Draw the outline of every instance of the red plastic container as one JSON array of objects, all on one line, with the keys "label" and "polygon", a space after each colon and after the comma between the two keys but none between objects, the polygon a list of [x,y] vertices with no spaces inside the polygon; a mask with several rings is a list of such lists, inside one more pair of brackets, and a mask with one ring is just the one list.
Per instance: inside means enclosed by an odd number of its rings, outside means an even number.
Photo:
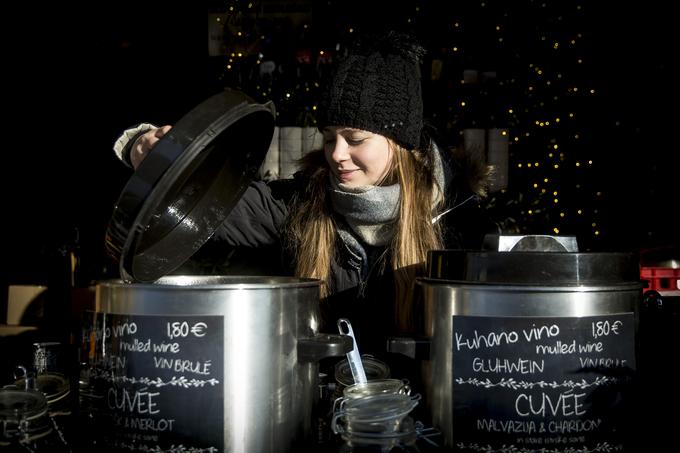
[{"label": "red plastic container", "polygon": [[646,290],[667,291],[680,291],[680,268],[656,267],[641,267],[641,279],[649,281],[649,286]]}]

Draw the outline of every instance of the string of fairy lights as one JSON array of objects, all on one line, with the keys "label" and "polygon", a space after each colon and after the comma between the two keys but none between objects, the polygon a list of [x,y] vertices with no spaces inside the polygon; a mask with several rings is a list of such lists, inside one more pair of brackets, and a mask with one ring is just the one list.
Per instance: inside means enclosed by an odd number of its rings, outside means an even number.
[{"label": "string of fairy lights", "polygon": [[[490,215],[506,233],[575,235],[583,249],[594,248],[606,233],[600,220],[604,195],[598,174],[603,169],[595,156],[593,134],[598,93],[596,78],[589,71],[586,5],[535,0],[511,2],[464,1],[445,8],[441,3],[422,0],[413,4],[402,20],[418,33],[443,24],[436,42],[429,42],[423,81],[427,113],[436,118],[446,131],[461,131],[466,127],[500,127],[509,139],[508,187],[492,194],[483,202]],[[241,88],[260,101],[275,101],[279,123],[302,126],[313,125],[313,116],[324,71],[340,48],[336,43],[351,35],[357,27],[348,16],[336,17],[333,30],[325,37],[309,22],[311,2],[297,2],[297,8],[286,10],[285,3],[233,0],[226,1],[222,12],[210,16],[223,30],[223,69],[219,76],[225,85]],[[263,3],[273,11],[267,18],[299,15],[301,19],[282,32],[262,17]],[[466,69],[489,70],[493,73],[492,81],[467,86],[461,76]],[[427,76],[434,62],[444,68],[437,79]]]}]

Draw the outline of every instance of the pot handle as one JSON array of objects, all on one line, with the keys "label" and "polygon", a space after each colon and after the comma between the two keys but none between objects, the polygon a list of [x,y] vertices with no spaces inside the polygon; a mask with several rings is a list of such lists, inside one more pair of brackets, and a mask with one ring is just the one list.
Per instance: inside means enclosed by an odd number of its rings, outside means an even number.
[{"label": "pot handle", "polygon": [[428,360],[430,357],[430,353],[431,339],[427,338],[394,337],[393,337],[387,339],[387,350],[388,352],[401,354],[413,359],[420,360]]},{"label": "pot handle", "polygon": [[297,345],[298,362],[315,362],[328,357],[336,357],[345,355],[354,348],[353,342],[351,337],[345,335],[329,334],[318,334],[314,336],[315,337],[299,339]]}]

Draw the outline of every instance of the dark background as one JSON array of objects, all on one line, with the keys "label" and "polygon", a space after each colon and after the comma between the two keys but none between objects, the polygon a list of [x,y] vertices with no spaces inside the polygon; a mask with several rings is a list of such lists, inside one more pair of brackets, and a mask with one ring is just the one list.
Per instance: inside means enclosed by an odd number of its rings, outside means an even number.
[{"label": "dark background", "polygon": [[[74,6],[58,4],[15,6],[6,11],[3,38],[5,50],[4,76],[3,223],[5,236],[1,284],[44,283],[63,262],[65,249],[76,248],[81,260],[79,285],[116,274],[117,270],[104,252],[104,232],[117,197],[131,172],[117,160],[110,148],[123,129],[140,122],[171,123],[231,80],[222,73],[222,65],[207,52],[207,12],[225,10],[232,2],[190,2],[175,4],[157,1],[104,1]],[[485,93],[487,102],[497,97],[499,112],[505,108],[503,103],[522,104],[532,60],[576,83],[597,87],[596,100],[582,105],[577,129],[588,138],[578,151],[595,158],[596,168],[581,181],[561,180],[565,191],[576,184],[602,193],[600,200],[591,200],[591,191],[572,193],[573,202],[585,200],[604,233],[596,238],[585,235],[582,242],[591,251],[615,250],[677,255],[678,229],[671,216],[678,206],[677,79],[669,69],[678,42],[669,3],[656,0],[641,3],[587,2],[582,12],[568,2],[414,2],[396,6],[391,2],[292,2],[299,10],[310,12],[310,32],[274,21],[269,48],[283,61],[297,48],[330,45],[342,38],[349,24],[359,30],[387,23],[414,29],[434,59],[455,42],[467,50],[457,61],[453,55],[442,58],[455,62],[456,71],[468,68],[496,71],[498,79],[509,83]],[[552,223],[524,222],[531,193],[512,183],[523,179],[512,166],[526,154],[532,160],[536,150],[512,145],[509,193],[495,197],[489,213],[501,223],[512,216],[511,230],[551,233]],[[455,130],[469,125],[470,119],[431,85],[425,87],[426,106],[455,142]],[[539,37],[561,40],[580,32],[588,40],[576,50],[587,64],[586,69],[573,70],[573,58],[549,56]],[[480,118],[511,130],[525,128],[532,108],[541,103],[531,102],[521,118],[504,116],[490,108]],[[562,234],[582,233],[579,224],[565,225]],[[450,83],[443,92],[459,97],[456,83]],[[493,29],[495,23],[503,24],[501,45]],[[465,25],[463,32],[451,28],[456,20]],[[287,2],[256,2],[285,8]]]}]

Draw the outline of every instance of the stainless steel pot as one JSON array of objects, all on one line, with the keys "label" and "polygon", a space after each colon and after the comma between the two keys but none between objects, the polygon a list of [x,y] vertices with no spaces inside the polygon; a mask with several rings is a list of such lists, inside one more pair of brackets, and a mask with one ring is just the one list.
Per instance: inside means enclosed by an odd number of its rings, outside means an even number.
[{"label": "stainless steel pot", "polygon": [[618,418],[623,414],[620,403],[635,371],[635,344],[641,288],[634,256],[616,253],[574,253],[554,251],[431,251],[428,260],[430,278],[421,278],[418,283],[423,292],[425,333],[431,340],[430,356],[423,366],[428,404],[434,425],[442,431],[445,445],[461,451],[473,451],[473,444],[531,450],[543,448],[626,444]]},{"label": "stainless steel pot", "polygon": [[218,452],[286,452],[299,448],[310,439],[318,375],[318,359],[342,355],[352,348],[347,336],[319,334],[319,280],[276,277],[171,276],[162,278],[153,284],[129,284],[117,280],[97,284],[95,313],[89,335],[91,387],[102,397],[104,417],[98,427],[106,436],[105,444],[116,450],[127,449],[150,451],[154,448],[168,449],[172,445]]}]

